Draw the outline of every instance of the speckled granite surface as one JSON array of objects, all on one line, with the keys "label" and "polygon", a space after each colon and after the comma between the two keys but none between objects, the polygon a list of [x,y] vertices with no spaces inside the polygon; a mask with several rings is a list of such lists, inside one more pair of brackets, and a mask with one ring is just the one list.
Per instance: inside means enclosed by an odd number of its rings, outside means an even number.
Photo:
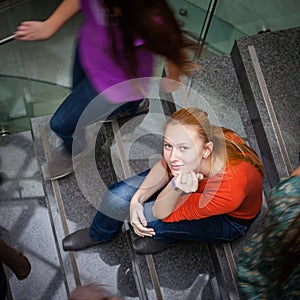
[{"label": "speckled granite surface", "polygon": [[0,137],[0,154],[2,162],[0,168],[2,175],[2,179],[0,187],[0,238],[4,239],[9,245],[24,253],[31,263],[32,268],[30,274],[26,279],[19,281],[10,269],[7,268],[7,273],[12,299],[33,299],[37,300],[48,299],[66,299],[67,295],[64,283],[64,276],[62,271],[54,237],[43,186],[43,182],[34,149],[32,136],[31,132],[27,131],[13,135]]},{"label": "speckled granite surface", "polygon": [[[299,164],[300,134],[299,136],[300,126],[300,54],[299,50],[300,44],[300,27],[296,28],[238,39],[232,52],[233,61],[235,65],[249,113],[252,120],[266,167],[267,174],[271,182],[272,186],[277,182],[279,178],[286,175]],[[262,90],[256,75],[254,65],[249,52],[252,46],[257,56],[259,66],[266,84],[267,90]],[[271,106],[268,106],[262,91],[269,95]],[[282,137],[282,143],[283,147],[279,148],[280,134]],[[275,113],[272,117],[272,109]]]},{"label": "speckled granite surface", "polygon": [[31,132],[27,131],[12,136],[8,135],[0,138],[0,169],[2,180],[3,178],[0,188],[0,199],[16,199],[32,197],[44,197],[44,194],[42,180],[37,160],[34,154],[33,142]]}]

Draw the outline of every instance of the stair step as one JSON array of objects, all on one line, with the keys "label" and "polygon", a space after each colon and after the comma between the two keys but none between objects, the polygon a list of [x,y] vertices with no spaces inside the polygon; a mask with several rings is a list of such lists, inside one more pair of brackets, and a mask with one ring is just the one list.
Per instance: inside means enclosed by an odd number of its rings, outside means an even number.
[{"label": "stair step", "polygon": [[266,175],[272,187],[278,182],[279,178],[286,176],[299,165],[300,139],[299,133],[300,129],[300,79],[299,75],[300,59],[299,47],[300,27],[262,34],[257,36],[241,38],[237,40],[232,51],[232,56],[244,97],[259,145],[266,170]]},{"label": "stair step", "polygon": [[13,299],[49,299],[49,295],[53,295],[54,299],[66,299],[67,295],[64,285],[64,279],[61,269],[55,241],[53,234],[51,222],[47,206],[47,200],[44,193],[42,178],[36,158],[34,150],[32,136],[30,131],[0,137],[0,148],[1,164],[0,168],[3,175],[2,182],[0,186],[0,203],[1,207],[0,214],[0,235],[10,246],[14,247],[25,254],[31,262],[32,270],[28,278],[22,281],[17,279],[10,269],[5,268],[9,286],[9,293]]}]

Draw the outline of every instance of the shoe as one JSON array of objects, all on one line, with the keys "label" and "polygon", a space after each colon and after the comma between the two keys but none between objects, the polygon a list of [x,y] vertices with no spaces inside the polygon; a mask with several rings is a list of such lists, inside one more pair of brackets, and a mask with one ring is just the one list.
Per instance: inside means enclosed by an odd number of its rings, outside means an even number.
[{"label": "shoe", "polygon": [[135,113],[136,115],[139,114],[147,113],[149,110],[150,103],[148,98],[144,98],[142,102],[140,103],[136,112]]},{"label": "shoe", "polygon": [[127,117],[134,116],[147,113],[149,110],[150,103],[148,98],[144,98],[140,103],[137,109],[134,113],[131,113],[127,111],[121,111],[118,113],[111,115],[106,119],[110,121],[114,120]]},{"label": "shoe", "polygon": [[53,180],[61,178],[66,176],[74,172],[73,166],[72,155],[67,150],[62,147],[57,152],[51,160],[44,165],[42,166],[42,170],[44,177],[45,180]]},{"label": "shoe", "polygon": [[97,245],[103,242],[97,241],[90,237],[89,232],[89,228],[86,228],[79,230],[65,237],[62,242],[63,247],[64,251],[77,251],[86,249]]},{"label": "shoe", "polygon": [[172,245],[171,244],[148,237],[143,237],[145,238],[140,238],[134,241],[133,243],[133,247],[136,253],[140,255],[153,254],[158,253],[170,247]]},{"label": "shoe", "polygon": [[31,265],[29,261],[26,256],[25,256],[19,251],[14,248],[13,248],[8,245],[2,240],[0,240],[0,253],[1,261],[11,269],[19,280],[23,280],[23,279],[27,278],[31,270]]},{"label": "shoe", "polygon": [[25,257],[22,253],[18,253],[20,254],[16,257],[16,260],[14,264],[10,266],[14,273],[18,279],[18,280],[22,280],[27,278],[31,271],[31,265],[29,261],[26,256]]},{"label": "shoe", "polygon": [[5,273],[3,267],[3,266],[0,262],[0,299],[8,299],[6,298],[7,292],[7,281]]}]

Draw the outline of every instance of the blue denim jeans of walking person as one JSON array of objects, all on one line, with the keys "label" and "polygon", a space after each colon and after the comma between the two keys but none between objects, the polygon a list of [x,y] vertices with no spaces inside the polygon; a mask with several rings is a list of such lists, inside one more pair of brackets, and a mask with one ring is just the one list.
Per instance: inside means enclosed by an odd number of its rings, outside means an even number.
[{"label": "blue denim jeans of walking person", "polygon": [[[128,102],[124,104],[114,104],[110,103],[104,98],[99,96],[97,91],[92,86],[81,66],[77,49],[76,52],[73,67],[73,76],[72,91],[57,109],[50,121],[50,127],[62,140],[64,145],[69,152],[72,153],[73,134],[74,134],[78,121],[82,113],[95,97],[97,101],[93,105],[93,111],[94,115],[90,117],[85,124],[81,124],[81,128],[99,120],[103,120],[110,115],[116,114],[120,111],[125,111],[134,114],[142,100],[132,102]],[[84,136],[84,130],[80,132],[76,132],[76,138],[83,148],[85,143]]]},{"label": "blue denim jeans of walking person", "polygon": [[[154,217],[152,213],[152,207],[159,192],[156,192],[144,205],[144,213],[148,223],[147,227],[154,228],[156,235],[152,238],[168,243],[172,243],[178,240],[191,240],[205,242],[227,242],[232,241],[245,234],[248,228],[228,219],[226,215],[218,215],[198,220],[185,220],[177,222],[164,222]],[[149,170],[123,181],[112,185],[102,200],[101,204],[90,228],[90,236],[97,241],[108,241],[113,239],[120,230],[124,220],[129,217],[129,212],[130,202],[132,197],[143,181]]]}]

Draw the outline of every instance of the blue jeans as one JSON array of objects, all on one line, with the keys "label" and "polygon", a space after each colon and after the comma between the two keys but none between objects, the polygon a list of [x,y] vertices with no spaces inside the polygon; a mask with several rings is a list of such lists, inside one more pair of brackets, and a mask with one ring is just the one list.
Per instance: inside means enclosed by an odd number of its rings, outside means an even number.
[{"label": "blue jeans", "polygon": [[[73,134],[74,134],[78,121],[82,113],[92,100],[96,98],[95,105],[93,108],[94,115],[91,115],[85,124],[81,124],[81,127],[106,118],[110,115],[116,114],[120,111],[126,111],[132,114],[134,114],[137,109],[139,104],[142,100],[140,100],[123,104],[114,104],[110,103],[104,98],[99,96],[97,91],[93,87],[83,70],[79,58],[77,49],[76,52],[73,67],[73,76],[72,91],[57,109],[50,121],[50,127],[63,141],[64,145],[71,154],[72,152]],[[82,144],[85,143],[83,134],[76,133],[76,138],[81,139]]]},{"label": "blue jeans", "polygon": [[[227,242],[232,241],[245,234],[248,228],[228,219],[226,215],[218,215],[198,220],[185,220],[177,222],[164,222],[154,217],[152,213],[152,207],[159,192],[156,192],[144,205],[144,212],[148,223],[147,227],[154,228],[156,234],[153,238],[169,243],[175,242],[177,240],[191,240],[205,242]],[[112,240],[119,231],[127,216],[129,220],[129,209],[131,198],[143,181],[149,170],[119,183],[112,185],[102,200],[101,204],[90,228],[90,236],[97,241],[107,241]]]}]

